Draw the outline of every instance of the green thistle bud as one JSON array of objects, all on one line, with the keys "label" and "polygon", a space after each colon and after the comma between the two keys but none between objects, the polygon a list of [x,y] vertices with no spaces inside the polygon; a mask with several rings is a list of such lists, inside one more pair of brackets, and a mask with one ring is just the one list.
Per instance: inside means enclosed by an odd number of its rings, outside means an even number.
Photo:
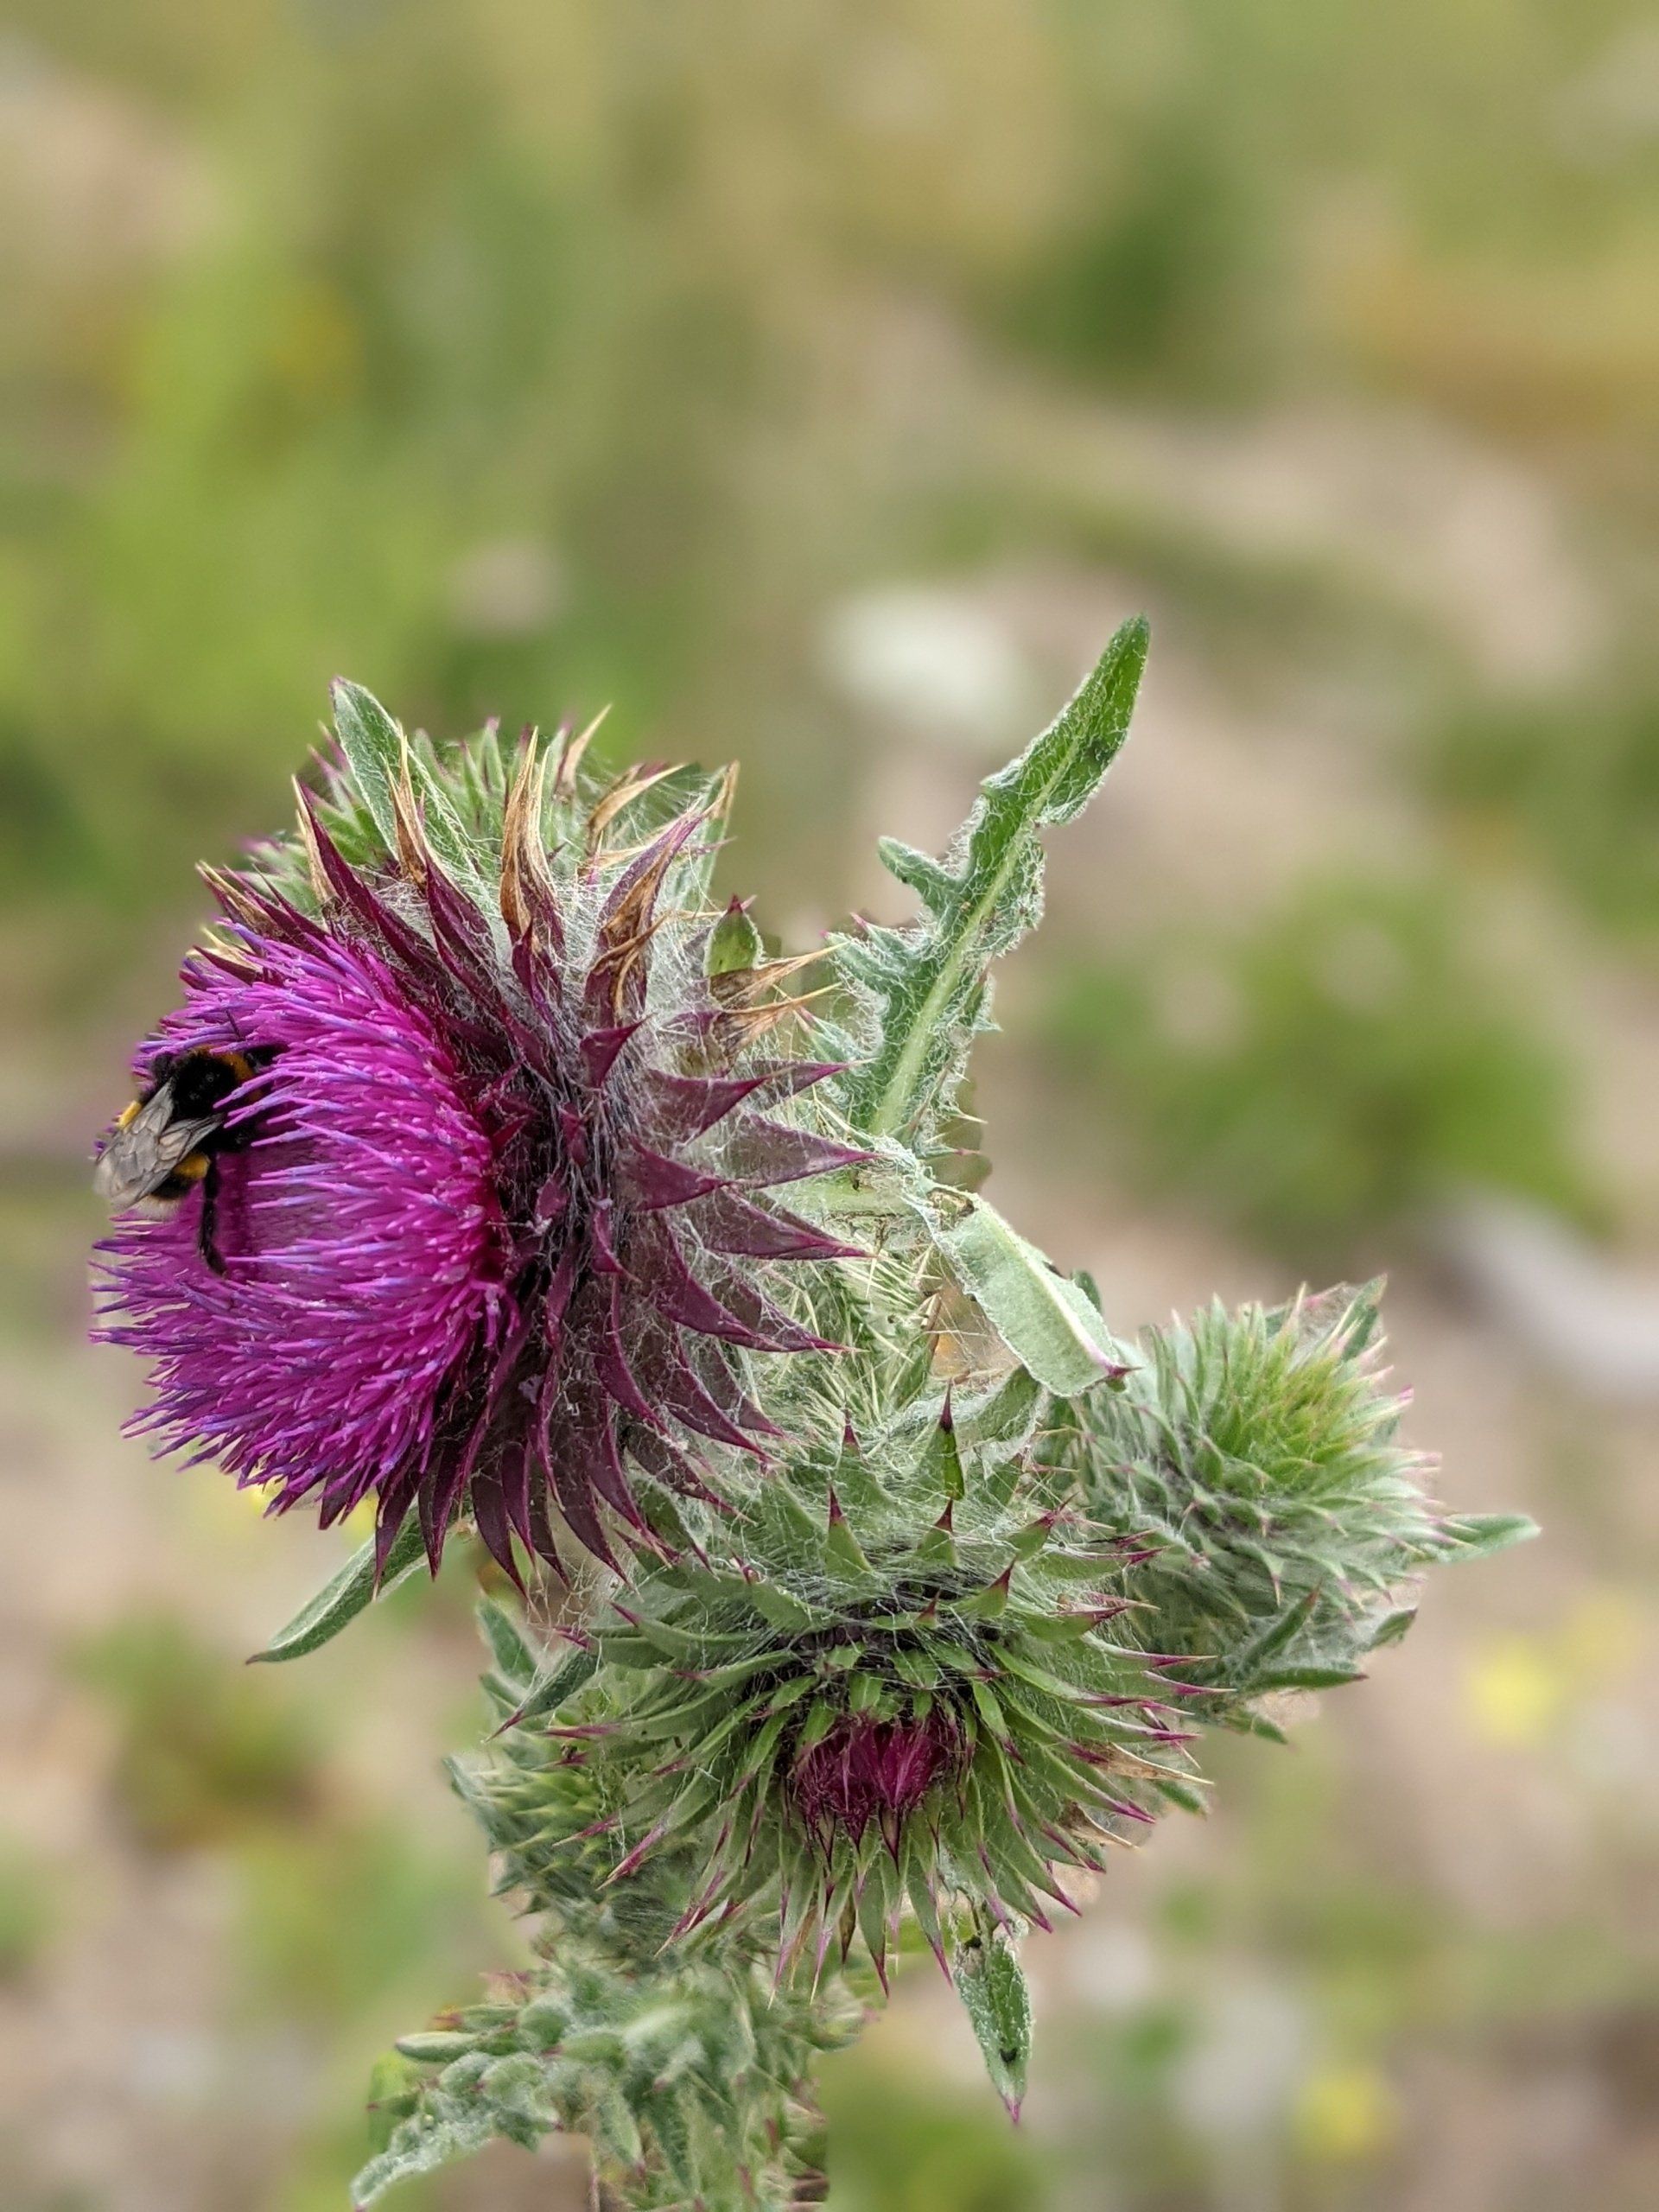
[{"label": "green thistle bud", "polygon": [[1397,1440],[1406,1396],[1388,1391],[1378,1313],[1380,1283],[1357,1290],[1339,1287],[1270,1310],[1250,1304],[1230,1314],[1217,1303],[1143,1341],[1143,1360],[1115,1391],[1097,1391],[1077,1403],[1083,1485],[1091,1512],[1106,1526],[1141,1531],[1150,1554],[1136,1590],[1151,1609],[1136,1624],[1149,1649],[1193,1659],[1183,1677],[1239,1702],[1279,1689],[1328,1688],[1355,1678],[1366,1652],[1403,1632],[1412,1616],[1395,1602],[1400,1589],[1434,1560],[1497,1546],[1531,1531],[1520,1519],[1452,1522],[1437,1514],[1421,1485],[1433,1462]]},{"label": "green thistle bud", "polygon": [[804,1960],[817,1974],[834,1944],[843,1961],[857,1940],[881,1977],[907,1910],[942,1960],[965,1910],[1008,1930],[1047,1923],[1048,1903],[1071,1908],[1067,1871],[1102,1867],[1106,1844],[1143,1827],[1184,1765],[1183,1737],[1158,1673],[1103,1630],[1129,1604],[1126,1548],[1096,1538],[1066,1506],[1068,1475],[1045,1462],[1029,1435],[1040,1396],[1021,1375],[968,1409],[913,1404],[870,1436],[803,1459],[752,1503],[718,1553],[658,1564],[617,1601],[618,1624],[594,1630],[601,1670],[569,1718],[616,1805],[607,1826],[627,1845],[614,1877],[620,1891],[667,1847],[690,1844],[702,1876],[674,1923],[674,1937],[751,1922],[771,1926],[780,1975]]}]

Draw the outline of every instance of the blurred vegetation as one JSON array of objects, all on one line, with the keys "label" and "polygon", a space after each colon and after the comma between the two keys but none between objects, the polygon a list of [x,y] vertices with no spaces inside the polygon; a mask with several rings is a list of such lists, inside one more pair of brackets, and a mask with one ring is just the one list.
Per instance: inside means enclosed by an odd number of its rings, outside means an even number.
[{"label": "blurred vegetation", "polygon": [[1478,857],[1496,852],[1555,876],[1591,918],[1651,950],[1659,935],[1659,687],[1638,676],[1626,691],[1576,696],[1557,701],[1468,707],[1426,732],[1420,758],[1423,783]]},{"label": "blurred vegetation", "polygon": [[[12,168],[30,218],[11,249],[17,310],[0,346],[10,491],[0,679],[8,903],[82,921],[110,966],[107,909],[180,912],[185,865],[267,820],[340,666],[442,729],[618,700],[618,736],[748,753],[772,798],[772,750],[839,820],[842,785],[816,765],[809,623],[825,591],[933,537],[941,497],[1024,507],[995,390],[1000,355],[1110,393],[1236,404],[1345,373],[1541,434],[1560,424],[1611,441],[1651,424],[1655,338],[1623,305],[1644,263],[1638,145],[1599,113],[1628,10],[1616,4],[1508,9],[1501,32],[1478,0],[1413,0],[1375,22],[1315,21],[1287,0],[1126,0],[1102,11],[1008,0],[776,12],[744,0],[696,12],[321,0],[209,14],[188,0],[144,10],[21,0]],[[912,441],[906,320],[924,305],[963,314],[986,355],[944,350],[934,368],[952,404]],[[1537,312],[1446,318],[1443,304],[1509,289]],[[1569,322],[1555,308],[1564,286],[1592,295]]]},{"label": "blurred vegetation", "polygon": [[970,2079],[953,2088],[920,2068],[900,2071],[862,2046],[825,2063],[823,2106],[830,2129],[831,2199],[840,2212],[1046,2212],[1052,2199],[1045,2163],[1029,2143],[976,2094]]},{"label": "blurred vegetation", "polygon": [[227,1840],[273,1821],[293,1827],[312,1803],[317,1750],[314,1724],[273,1686],[243,1671],[224,1650],[210,1646],[177,1618],[156,1612],[111,1624],[87,1641],[73,1656],[73,1672],[105,1703],[114,1727],[110,1784],[121,1816],[142,1843],[156,1849],[187,1850]]},{"label": "blurred vegetation", "polygon": [[[1414,1230],[1459,1184],[1518,1192],[1578,1225],[1650,1218],[1656,1195],[1590,1135],[1608,1077],[1502,941],[1507,900],[1551,934],[1583,996],[1648,988],[1659,906],[1652,529],[1659,519],[1659,46],[1635,0],[1413,0],[1365,11],[1270,0],[714,0],[695,10],[506,0],[15,0],[0,67],[0,954],[12,1003],[0,1190],[11,1257],[0,1336],[33,1397],[14,1454],[24,1503],[61,1485],[91,1532],[133,1462],[86,1439],[44,1347],[74,1329],[84,1123],[153,1007],[200,902],[189,866],[273,823],[338,670],[438,732],[601,706],[614,753],[743,760],[738,874],[772,925],[813,925],[866,894],[865,849],[1009,750],[1120,614],[1149,605],[1157,633],[1145,729],[1181,791],[1128,759],[1094,844],[1057,845],[1054,914],[1004,996],[1033,1108],[994,1147],[1040,1192],[1072,1142],[1104,1192],[1242,1244],[1240,1272],[1414,1263]],[[1053,2095],[1011,2136],[980,2093],[933,2071],[926,2007],[830,2070],[836,2205],[849,2212],[1153,2212],[1427,2202],[1564,2097],[1594,2113],[1560,2188],[1524,2151],[1529,2202],[1638,2205],[1654,2170],[1624,2166],[1653,2110],[1650,1859],[1637,1677],[1655,1564],[1618,1420],[1537,1379],[1524,1345],[1501,1351],[1554,1484],[1541,1575],[1615,1560],[1636,1592],[1615,1634],[1555,1612],[1399,1659],[1418,1734],[1504,1777],[1503,1837],[1457,1831],[1362,1700],[1294,1759],[1228,1747],[1220,1840],[1077,1929],[1040,2032]],[[465,1989],[500,1933],[462,1827],[391,1818],[403,1778],[347,1785],[338,1675],[277,1679],[236,1662],[269,1622],[251,1590],[243,1643],[152,1596],[137,1562],[129,1611],[48,1639],[97,1734],[26,1743],[95,1840],[42,1853],[35,1823],[0,1842],[0,2006],[47,1985],[114,1882],[219,1869],[229,1897],[213,2045],[259,2089],[225,2191],[180,2196],[181,2212],[323,2212],[362,2155],[361,2082],[389,2031]],[[824,640],[850,597],[916,584],[945,594],[1018,664],[995,732],[857,689]],[[385,1726],[423,1770],[454,1738],[455,1712],[400,1670],[454,1622],[444,1680],[470,1664],[465,1605],[411,1587],[359,1645]],[[1202,871],[1135,869],[1181,811],[1243,848],[1281,814],[1312,826],[1205,899]],[[0,2147],[0,2202],[114,2212],[131,2152],[112,2120],[106,2187],[40,2178]],[[248,1552],[206,1518],[178,1543],[221,1595]],[[1535,1855],[1529,1896],[1473,1911],[1490,1850]],[[97,2005],[156,2068],[150,1991],[104,1990]],[[1465,1446],[1486,1424],[1479,1365],[1438,1387]],[[78,2032],[73,1981],[9,2052]],[[1515,2165],[1470,2185],[1512,2202]],[[1319,734],[1286,768],[1279,729]]]},{"label": "blurred vegetation", "polygon": [[14,1837],[0,1834],[0,1986],[22,1979],[49,1944],[58,1916],[59,1901],[50,1869],[41,1853]]},{"label": "blurred vegetation", "polygon": [[1046,1033],[1058,1066],[1076,1084],[1074,1112],[1097,1115],[1097,1142],[1107,1155],[1128,1137],[1139,1173],[1237,1226],[1312,1275],[1361,1263],[1383,1233],[1419,1222],[1437,1202],[1472,1185],[1529,1197],[1583,1220],[1594,1215],[1593,1183],[1576,1149],[1570,1066],[1528,1011],[1475,955],[1449,886],[1434,880],[1369,884],[1344,880],[1313,883],[1242,931],[1207,938],[1173,931],[1144,954],[1074,965],[1056,984]]}]

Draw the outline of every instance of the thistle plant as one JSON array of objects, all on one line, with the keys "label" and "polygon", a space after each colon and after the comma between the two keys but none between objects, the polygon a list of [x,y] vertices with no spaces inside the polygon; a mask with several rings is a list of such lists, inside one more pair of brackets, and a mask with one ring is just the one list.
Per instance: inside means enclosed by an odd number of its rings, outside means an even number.
[{"label": "thistle plant", "polygon": [[968,1184],[957,1096],[974,1035],[990,1025],[990,968],[1041,917],[1042,830],[1071,819],[1098,787],[1127,734],[1147,632],[1128,624],[1052,727],[988,782],[942,861],[887,842],[881,857],[920,906],[907,925],[856,925],[809,957],[771,956],[746,906],[710,892],[732,777],[654,766],[600,780],[574,728],[439,749],[347,683],[335,687],[336,741],[301,786],[296,826],[207,880],[221,919],[183,966],[183,997],[135,1055],[138,1096],[107,1137],[99,1185],[137,1202],[99,1249],[100,1330],[149,1363],[137,1429],[328,1525],[366,1506],[374,1534],[260,1657],[287,1661],[339,1635],[384,1589],[465,1538],[498,1586],[481,1604],[492,1732],[452,1770],[528,1934],[529,1965],[401,2044],[376,2081],[377,2153],[358,2181],[359,2202],[499,2136],[584,2135],[605,2202],[728,2212],[816,2202],[826,2187],[812,2069],[884,1999],[898,1961],[931,1950],[962,1998],[997,2090],[1017,2113],[1031,2052],[1021,1950],[1171,1808],[1200,1808],[1205,1732],[1280,1732],[1264,1698],[1354,1680],[1364,1656],[1404,1632],[1422,1572],[1529,1533],[1518,1516],[1452,1517],[1430,1504],[1383,1373],[1375,1285],[1120,1338],[1086,1278],[1060,1273]]}]

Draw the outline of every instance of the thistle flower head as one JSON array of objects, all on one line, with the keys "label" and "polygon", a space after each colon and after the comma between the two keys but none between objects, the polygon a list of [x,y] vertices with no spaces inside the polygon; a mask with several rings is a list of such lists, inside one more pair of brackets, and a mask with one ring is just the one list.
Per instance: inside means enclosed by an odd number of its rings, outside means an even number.
[{"label": "thistle flower head", "polygon": [[[719,798],[706,787],[671,811],[658,770],[584,798],[569,744],[551,759],[528,739],[514,760],[490,732],[448,779],[433,762],[363,745],[366,695],[353,695],[354,760],[302,800],[300,839],[266,852],[256,871],[209,875],[229,929],[185,965],[185,1004],[162,1025],[156,1046],[251,1053],[257,1071],[221,1108],[200,1184],[173,1220],[124,1221],[103,1249],[103,1332],[149,1357],[154,1402],[140,1420],[166,1446],[220,1458],[242,1483],[268,1485],[276,1510],[311,1497],[329,1521],[372,1495],[382,1557],[414,1511],[435,1565],[451,1521],[463,1510],[510,1571],[515,1537],[557,1564],[559,1526],[609,1561],[620,1533],[652,1543],[636,1480],[709,1493],[703,1445],[761,1460],[771,1428],[747,1387],[748,1356],[821,1348],[824,1339],[772,1294],[779,1263],[831,1258],[849,1249],[776,1202],[776,1189],[863,1156],[778,1109],[835,1070],[760,1045],[782,1013],[764,969],[709,976],[702,888]],[[212,1205],[217,1272],[196,1249],[201,1205]]]},{"label": "thistle flower head", "polygon": [[671,1839],[695,1838],[704,1873],[676,1929],[682,1936],[760,1910],[776,1929],[781,1962],[805,1955],[817,1970],[835,1940],[845,1956],[855,1929],[880,1973],[901,1912],[912,1908],[942,1956],[952,1906],[965,1902],[1008,1926],[1045,1919],[1048,1901],[1069,1906],[1065,1869],[1101,1867],[1106,1845],[1143,1827],[1184,1765],[1179,1717],[1157,1670],[1112,1640],[1108,1625],[1127,1605],[1137,1551],[1074,1526],[1027,1428],[1038,1399],[1019,1376],[971,1408],[916,1408],[868,1441],[848,1438],[832,1459],[798,1461],[751,1503],[733,1530],[730,1558],[681,1558],[651,1568],[618,1605],[622,1625],[596,1635],[601,1664],[570,1742],[603,1769],[619,1806],[613,1824],[629,1840],[618,1885]]},{"label": "thistle flower head", "polygon": [[154,1403],[135,1423],[170,1446],[215,1456],[241,1481],[268,1484],[283,1506],[315,1492],[326,1523],[433,1453],[436,1413],[461,1363],[499,1333],[506,1243],[489,1135],[475,1111],[461,1068],[435,1024],[366,944],[341,941],[296,916],[291,942],[238,931],[238,965],[198,955],[185,968],[186,1004],[164,1024],[156,1046],[233,1050],[252,1038],[274,1056],[226,1102],[227,1124],[260,1134],[219,1161],[215,1236],[226,1256],[222,1273],[204,1265],[191,1213],[124,1223],[103,1248],[106,1335],[152,1359]]}]

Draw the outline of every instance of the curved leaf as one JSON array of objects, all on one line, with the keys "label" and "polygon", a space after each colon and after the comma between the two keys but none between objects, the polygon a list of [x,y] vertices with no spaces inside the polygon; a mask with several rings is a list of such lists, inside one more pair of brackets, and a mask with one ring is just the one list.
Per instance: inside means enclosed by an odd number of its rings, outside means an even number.
[{"label": "curved leaf", "polygon": [[1074,1396],[1100,1382],[1119,1378],[1135,1361],[1132,1352],[1116,1343],[1082,1286],[1062,1274],[982,1198],[937,1192],[920,1209],[936,1248],[963,1288],[973,1298],[1003,1344],[1038,1382],[1061,1396]]},{"label": "curved leaf", "polygon": [[251,1656],[250,1663],[273,1663],[307,1656],[334,1638],[376,1598],[404,1580],[425,1560],[425,1547],[417,1516],[411,1515],[394,1539],[381,1573],[376,1578],[375,1539],[370,1538],[330,1581],[260,1651]]}]

